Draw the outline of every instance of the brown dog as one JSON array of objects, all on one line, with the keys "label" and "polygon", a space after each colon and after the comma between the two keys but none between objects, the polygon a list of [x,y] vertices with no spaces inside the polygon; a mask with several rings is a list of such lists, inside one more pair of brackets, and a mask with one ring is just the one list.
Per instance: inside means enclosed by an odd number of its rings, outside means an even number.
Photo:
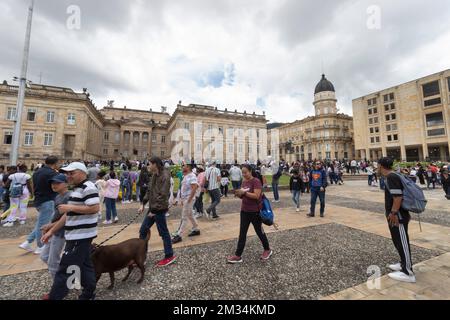
[{"label": "brown dog", "polygon": [[108,289],[112,289],[114,286],[114,272],[121,270],[128,267],[128,272],[126,276],[122,281],[126,281],[136,265],[141,270],[141,276],[137,282],[138,284],[142,282],[144,278],[145,268],[145,263],[147,255],[148,241],[149,241],[151,233],[149,229],[146,240],[138,239],[130,239],[118,244],[106,246],[101,246],[93,249],[91,256],[93,262],[96,275],[96,281],[98,282],[103,273],[109,273],[110,277],[111,283]]}]

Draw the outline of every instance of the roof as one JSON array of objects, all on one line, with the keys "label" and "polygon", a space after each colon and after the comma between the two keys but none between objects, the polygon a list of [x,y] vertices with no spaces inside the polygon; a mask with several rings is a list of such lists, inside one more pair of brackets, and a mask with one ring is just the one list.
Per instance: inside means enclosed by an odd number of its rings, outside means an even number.
[{"label": "roof", "polygon": [[332,83],[326,78],[324,74],[322,74],[322,78],[316,86],[315,90],[315,94],[322,92],[329,91],[335,92],[335,89]]}]

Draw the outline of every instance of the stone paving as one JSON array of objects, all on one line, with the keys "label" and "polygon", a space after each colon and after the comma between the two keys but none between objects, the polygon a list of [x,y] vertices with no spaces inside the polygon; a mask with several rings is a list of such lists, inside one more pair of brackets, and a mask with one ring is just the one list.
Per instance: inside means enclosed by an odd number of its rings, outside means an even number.
[{"label": "stone paving", "polygon": [[[150,267],[161,255],[162,244],[155,228],[150,243],[147,278],[141,288],[131,281],[115,291],[105,293],[104,288],[108,285],[107,276],[99,282],[100,299],[144,299],[157,298],[229,299],[246,297],[250,299],[423,299],[450,299],[450,286],[448,282],[450,275],[450,228],[444,223],[422,223],[422,233],[416,221],[411,221],[410,232],[417,282],[413,285],[394,282],[384,276],[380,278],[380,289],[369,290],[365,282],[368,276],[365,271],[370,263],[379,265],[383,275],[387,273],[386,264],[396,262],[397,257],[389,237],[389,232],[383,215],[360,207],[361,203],[367,200],[369,208],[374,209],[373,203],[380,204],[382,209],[383,193],[367,186],[361,181],[351,181],[342,186],[329,187],[326,217],[309,219],[305,217],[306,209],[297,214],[290,205],[288,192],[282,192],[283,204],[274,206],[280,229],[266,228],[275,253],[272,263],[276,268],[268,267],[266,275],[259,265],[260,244],[257,238],[250,238],[240,274],[246,274],[255,268],[259,270],[258,277],[277,288],[271,294],[258,293],[258,286],[264,289],[264,283],[227,278],[230,267],[225,264],[225,256],[233,251],[238,233],[239,224],[238,201],[231,199],[223,200],[221,210],[224,215],[218,221],[200,220],[202,235],[194,239],[184,239],[182,243],[175,245],[175,249],[180,258],[176,267],[161,270]],[[38,293],[45,293],[50,284],[45,266],[36,256],[24,252],[16,247],[26,236],[0,239],[0,295],[6,299],[39,299]],[[427,208],[450,215],[450,211],[441,190],[427,191],[427,197],[432,199]],[[110,244],[136,237],[140,223],[132,224]],[[199,275],[190,272],[197,269],[200,274],[211,272],[211,277],[200,277],[203,282],[194,282],[210,290],[197,291],[195,286],[189,286],[189,280]],[[121,225],[100,227],[98,242],[114,233]],[[311,266],[314,262],[324,268],[333,271],[333,277],[320,277]],[[164,288],[169,285],[168,296],[152,294],[154,287]],[[174,230],[179,222],[175,213],[169,220],[169,229]],[[128,205],[125,211],[134,216],[137,205]],[[227,280],[229,284],[225,292],[218,288],[224,284],[217,279]],[[280,268],[291,260],[291,252],[294,267]],[[250,287],[245,296],[239,288],[243,285]],[[18,284],[27,282],[36,280],[32,287]],[[354,202],[357,198],[358,207],[344,204]],[[305,196],[302,200],[304,210],[308,204]],[[359,261],[354,257],[361,256],[362,251],[365,257]],[[348,264],[339,264],[343,256]],[[330,233],[335,235],[334,242],[330,240]],[[255,235],[251,227],[248,236]],[[346,199],[336,203],[339,197]],[[141,295],[133,294],[141,289]],[[317,250],[324,255],[315,255]],[[161,276],[154,278],[155,272]],[[128,220],[125,214],[122,221]]]}]

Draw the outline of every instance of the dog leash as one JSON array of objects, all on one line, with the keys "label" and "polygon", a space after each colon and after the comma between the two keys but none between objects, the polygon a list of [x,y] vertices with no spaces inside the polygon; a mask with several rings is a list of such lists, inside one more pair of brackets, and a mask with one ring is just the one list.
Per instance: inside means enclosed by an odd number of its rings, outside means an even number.
[{"label": "dog leash", "polygon": [[123,231],[135,221],[140,215],[140,213],[138,213],[129,223],[124,226],[118,231],[114,234],[102,242],[100,244],[96,245],[94,249],[96,249],[100,247],[105,243],[112,239]]}]

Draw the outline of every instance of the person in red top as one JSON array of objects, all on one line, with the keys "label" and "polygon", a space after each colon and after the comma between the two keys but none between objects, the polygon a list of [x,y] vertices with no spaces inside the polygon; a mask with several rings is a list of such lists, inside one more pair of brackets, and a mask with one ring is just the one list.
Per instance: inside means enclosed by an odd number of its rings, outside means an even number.
[{"label": "person in red top", "polygon": [[239,239],[235,255],[229,256],[227,259],[228,263],[234,264],[242,262],[242,254],[245,248],[247,233],[251,222],[258,236],[264,248],[264,252],[261,256],[261,260],[268,260],[271,256],[273,252],[270,248],[268,240],[262,226],[262,220],[260,216],[260,205],[262,193],[262,185],[260,180],[254,177],[254,173],[252,167],[249,165],[244,165],[242,168],[243,181],[241,189],[235,191],[236,196],[242,199],[240,218],[240,228]]}]

